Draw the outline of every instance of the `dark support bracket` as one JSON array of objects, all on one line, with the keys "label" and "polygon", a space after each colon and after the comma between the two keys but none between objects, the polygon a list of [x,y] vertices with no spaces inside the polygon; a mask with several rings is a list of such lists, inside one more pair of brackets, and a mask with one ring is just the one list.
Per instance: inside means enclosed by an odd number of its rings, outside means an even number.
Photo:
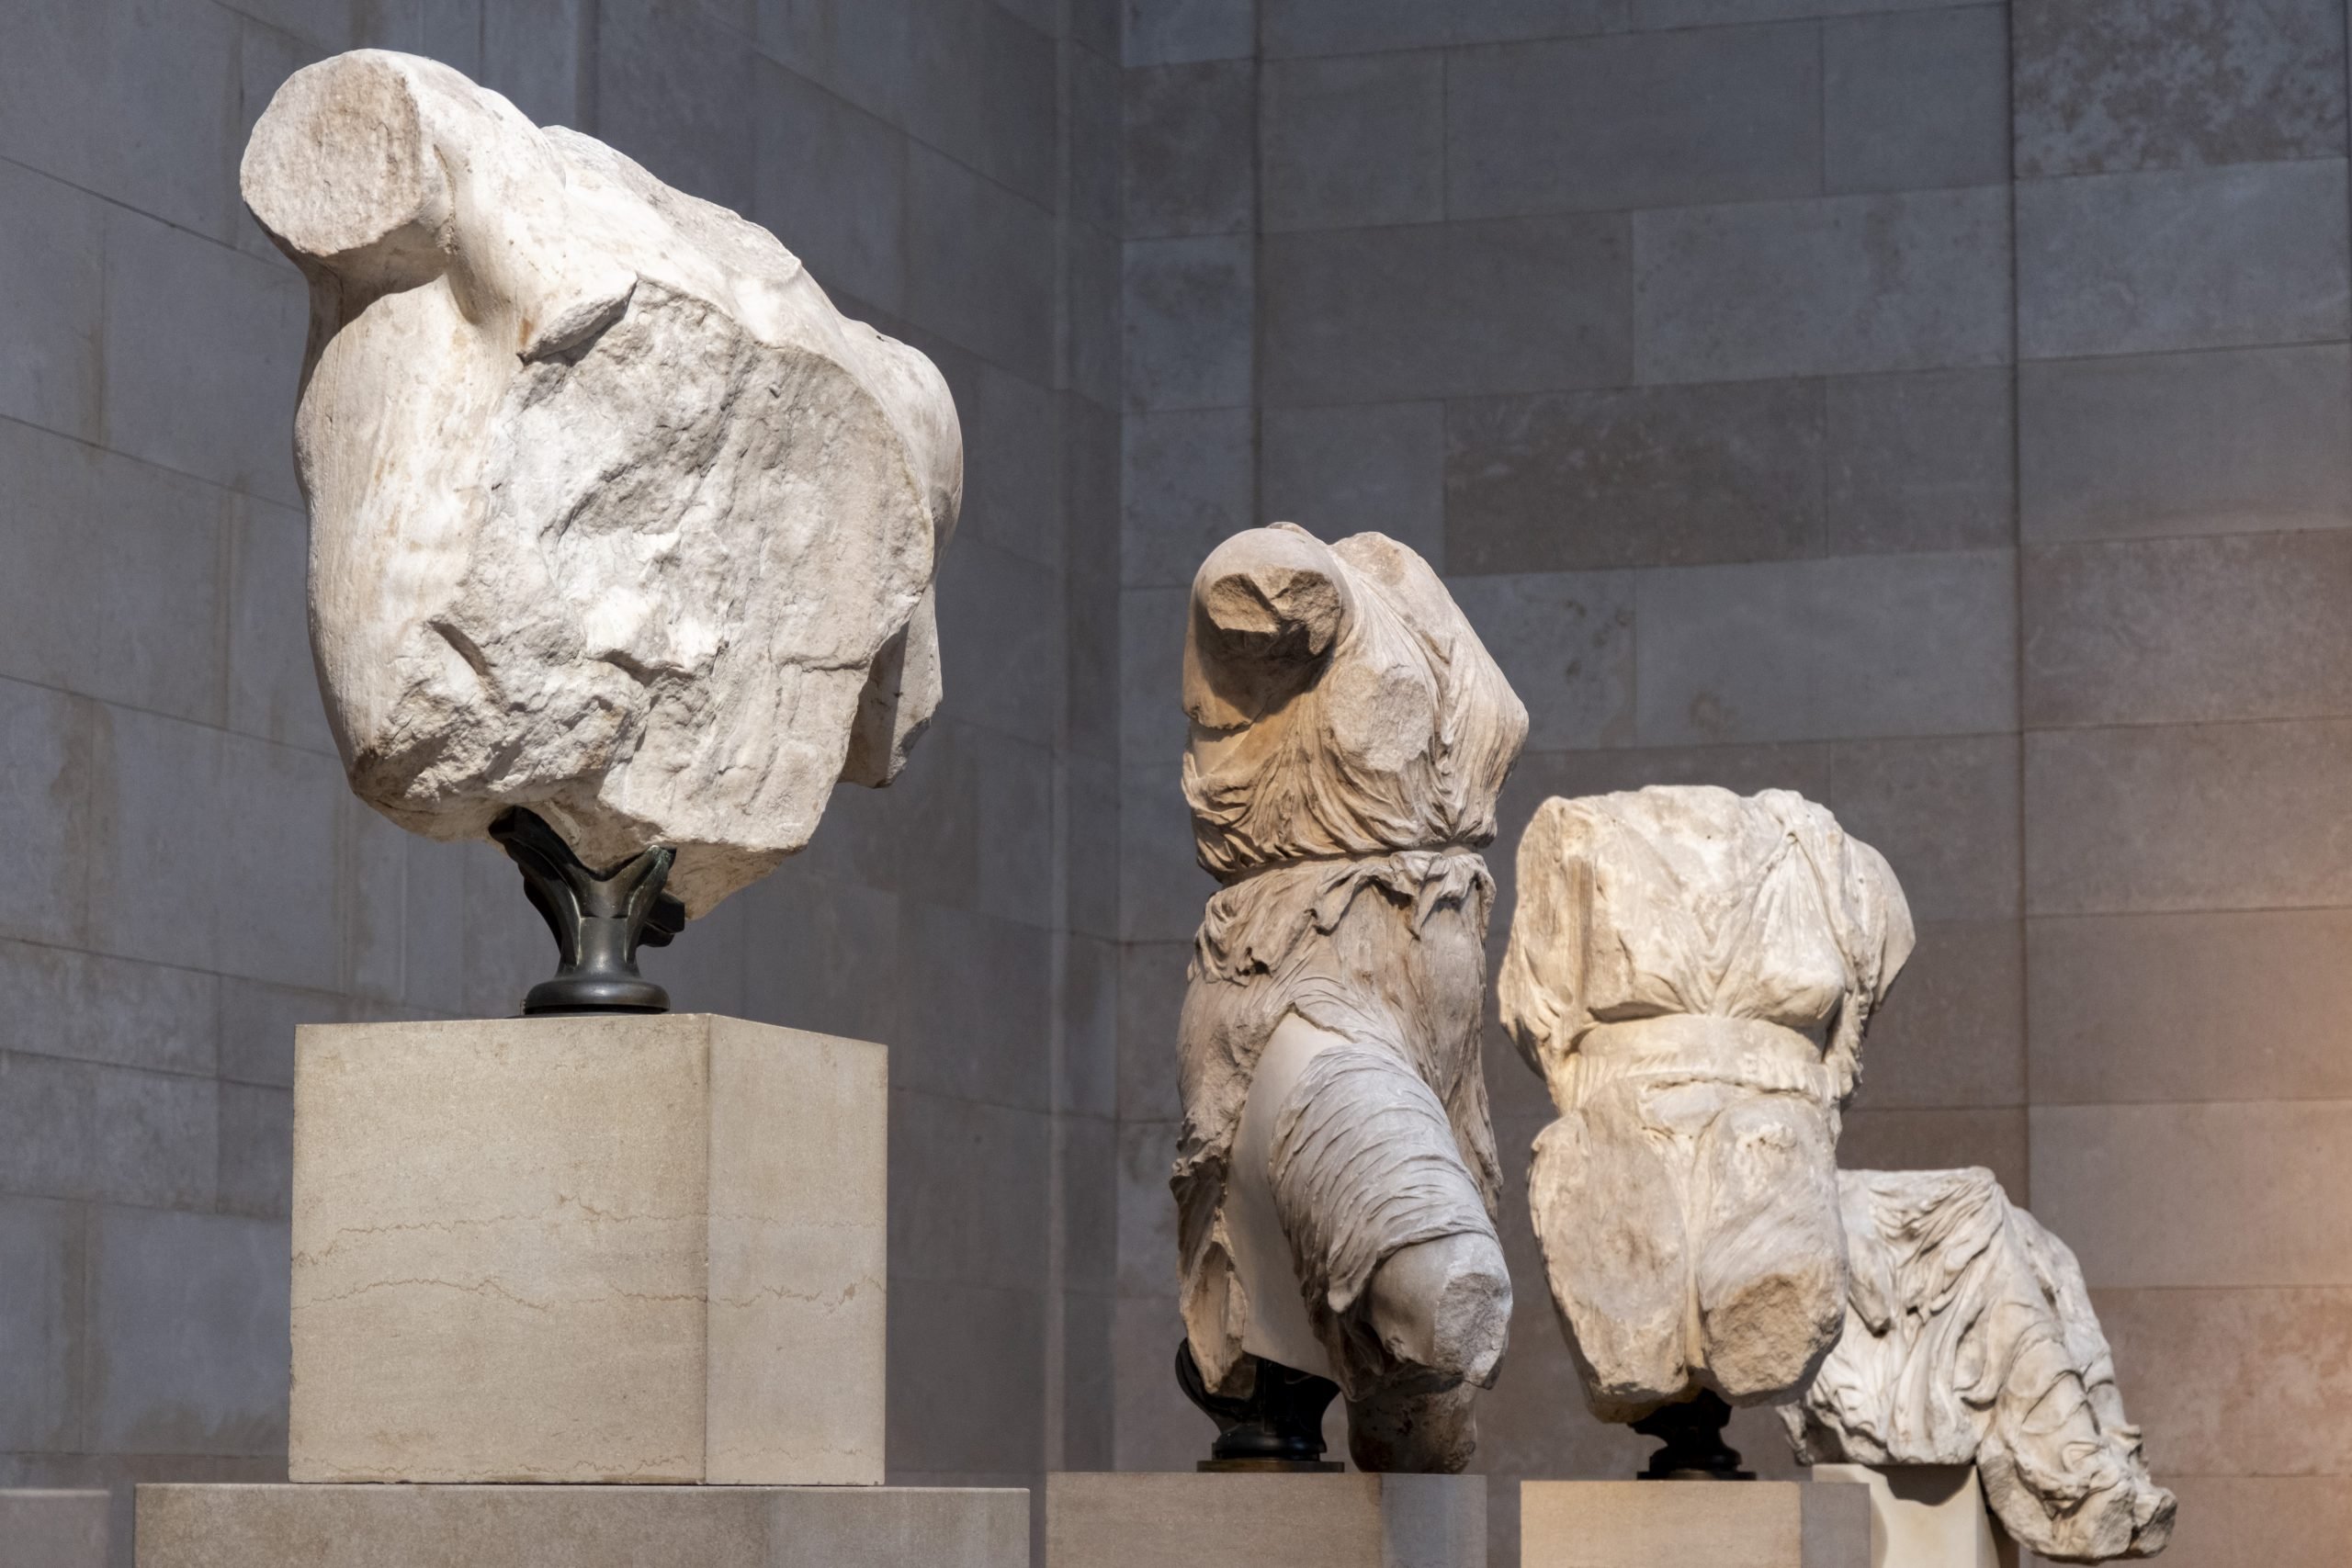
[{"label": "dark support bracket", "polygon": [[1754,1480],[1754,1473],[1741,1468],[1741,1455],[1724,1439],[1732,1407],[1717,1393],[1703,1389],[1693,1398],[1660,1408],[1631,1424],[1634,1431],[1661,1440],[1664,1446],[1655,1452],[1639,1478],[1648,1480]]},{"label": "dark support bracket", "polygon": [[1335,1472],[1344,1469],[1340,1463],[1321,1459],[1326,1448],[1321,1432],[1324,1413],[1340,1392],[1336,1382],[1253,1355],[1255,1375],[1251,1393],[1238,1398],[1210,1393],[1187,1342],[1180,1343],[1175,1363],[1177,1380],[1189,1400],[1216,1421],[1220,1430],[1209,1460],[1197,1462],[1203,1472]]},{"label": "dark support bracket", "polygon": [[527,896],[555,935],[560,962],[556,976],[533,987],[523,1004],[525,1015],[613,1012],[658,1013],[669,1010],[666,990],[639,975],[635,959],[639,945],[664,946],[685,926],[683,904],[662,888],[675,854],[668,846],[650,849],[619,866],[600,873],[588,868],[548,823],[528,809],[511,807],[492,822],[489,832],[521,869]]}]

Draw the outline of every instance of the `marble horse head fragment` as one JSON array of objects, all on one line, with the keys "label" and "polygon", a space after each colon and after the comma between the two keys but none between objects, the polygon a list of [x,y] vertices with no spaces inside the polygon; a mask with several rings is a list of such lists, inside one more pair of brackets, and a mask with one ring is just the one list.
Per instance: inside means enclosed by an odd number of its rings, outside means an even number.
[{"label": "marble horse head fragment", "polygon": [[1320,1388],[1302,1421],[1311,1431],[1336,1386],[1347,1400],[1351,1453],[1366,1471],[1458,1471],[1474,1449],[1474,1390],[1491,1382],[1507,1337],[1511,1292],[1494,1224],[1500,1188],[1479,1057],[1491,876],[1476,850],[1494,836],[1494,802],[1525,737],[1526,712],[1431,570],[1409,549],[1374,533],[1327,544],[1285,523],[1237,535],[1212,552],[1193,581],[1182,688],[1191,732],[1182,773],[1200,863],[1220,881],[1196,936],[1180,1031],[1184,1123],[1172,1185],[1179,1203],[1187,1388],[1224,1423]]},{"label": "marble horse head fragment", "polygon": [[1676,1452],[1680,1422],[1783,1399],[1804,1386],[1835,1345],[1846,1314],[1847,1266],[1834,1159],[1841,1109],[1857,1085],[1864,1031],[1913,948],[1913,927],[1903,894],[1883,857],[1844,833],[1827,811],[1786,791],[1743,797],[1709,786],[1671,786],[1542,804],[1518,849],[1516,909],[1498,987],[1501,1016],[1527,1062],[1546,1079],[1558,1116],[1536,1139],[1528,1190],[1553,1297],[1594,1413],[1669,1439],[1652,1472],[1709,1467]]},{"label": "marble horse head fragment", "polygon": [[509,103],[441,63],[363,50],[297,72],[256,124],[241,168],[245,202],[310,282],[312,317],[294,438],[312,525],[309,591],[312,648],[333,730],[356,795],[401,826],[440,840],[481,837],[511,810],[533,812],[582,863],[602,868],[658,852],[684,914],[697,917],[807,843],[835,783],[887,784],[942,695],[932,582],[960,502],[961,435],[944,380],[922,355],[843,316],[776,238],[729,211],[675,191],[594,139],[531,123]]}]

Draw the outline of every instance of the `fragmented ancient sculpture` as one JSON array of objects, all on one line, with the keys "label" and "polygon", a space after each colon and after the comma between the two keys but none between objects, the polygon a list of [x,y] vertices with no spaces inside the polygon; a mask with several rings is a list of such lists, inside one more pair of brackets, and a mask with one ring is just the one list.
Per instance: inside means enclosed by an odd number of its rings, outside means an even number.
[{"label": "fragmented ancient sculpture", "polygon": [[1351,1455],[1367,1471],[1459,1471],[1474,1446],[1473,1388],[1490,1382],[1507,1337],[1510,1291],[1494,1223],[1500,1187],[1479,1059],[1486,924],[1494,885],[1476,849],[1494,836],[1493,804],[1525,737],[1526,712],[1431,570],[1408,548],[1374,533],[1328,545],[1285,523],[1236,536],[1211,554],[1193,581],[1184,662],[1184,703],[1193,726],[1182,771],[1200,863],[1222,882],[1197,933],[1181,1031],[1184,1123],[1173,1185],[1180,1208],[1187,1346],[1179,1357],[1192,1391],[1228,1428],[1219,1456],[1313,1461],[1330,1378],[1348,1399]]},{"label": "fragmented ancient sculpture", "polygon": [[1593,1412],[1669,1438],[1653,1472],[1736,1471],[1736,1457],[1712,1437],[1731,1405],[1770,1403],[1803,1386],[1836,1341],[1844,1314],[1847,1273],[1833,1159],[1841,1107],[1856,1086],[1863,1032],[1913,947],[1908,907],[1885,860],[1843,832],[1827,811],[1785,791],[1742,797],[1717,787],[1676,786],[1543,803],[1519,846],[1517,908],[1498,987],[1501,1016],[1528,1063],[1545,1077],[1559,1116],[1535,1141],[1529,1195],[1550,1287]]},{"label": "fragmented ancient sculpture", "polygon": [[326,706],[355,792],[401,825],[442,840],[481,836],[510,807],[536,812],[588,866],[617,866],[659,847],[684,914],[698,916],[808,842],[835,782],[888,783],[942,694],[932,580],[961,498],[961,443],[952,400],[936,368],[919,353],[843,316],[777,240],[733,213],[671,189],[596,140],[532,124],[503,98],[427,59],[361,50],[296,73],[260,118],[243,159],[241,187],[255,217],[310,280],[312,311],[295,446],[311,519],[311,626]]},{"label": "fragmented ancient sculpture", "polygon": [[2125,1419],[2109,1350],[2072,1251],[2007,1197],[1989,1170],[1838,1172],[1851,1277],[1842,1337],[1799,1402],[1781,1412],[1802,1463],[1976,1464],[1990,1508],[2015,1540],[2048,1560],[2086,1562],[2155,1554],[2168,1540],[2176,1508],[2172,1494],[2154,1483],[2142,1457],[2139,1429]]}]

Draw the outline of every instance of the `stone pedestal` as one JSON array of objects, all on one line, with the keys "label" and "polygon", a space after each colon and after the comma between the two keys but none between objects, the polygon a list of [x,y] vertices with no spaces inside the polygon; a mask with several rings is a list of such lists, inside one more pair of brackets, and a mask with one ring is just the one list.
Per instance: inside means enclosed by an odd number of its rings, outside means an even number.
[{"label": "stone pedestal", "polygon": [[106,1568],[108,1552],[108,1494],[101,1490],[68,1490],[0,1489],[0,1568]]},{"label": "stone pedestal", "polygon": [[1770,1482],[1527,1482],[1521,1483],[1521,1568],[1871,1568],[1871,1517],[1869,1488],[1850,1483]]},{"label": "stone pedestal", "polygon": [[1974,1465],[1913,1465],[1880,1469],[1857,1463],[1813,1466],[1812,1474],[1817,1483],[1859,1483],[1869,1487],[1872,1509],[1871,1568],[2017,1568],[2017,1547],[1990,1517]]},{"label": "stone pedestal", "polygon": [[851,1487],[293,1485],[147,1485],[138,1488],[137,1530],[139,1568],[645,1568],[674,1564],[704,1568],[1024,1568],[1028,1561],[1028,1501],[1025,1490]]},{"label": "stone pedestal", "polygon": [[706,1014],[309,1026],[298,1031],[294,1101],[289,1473],[294,1482],[880,1483],[884,1461],[887,1072],[883,1047]]},{"label": "stone pedestal", "polygon": [[1046,1491],[1046,1568],[1486,1568],[1486,1478],[1479,1475],[1069,1472],[1048,1475]]}]

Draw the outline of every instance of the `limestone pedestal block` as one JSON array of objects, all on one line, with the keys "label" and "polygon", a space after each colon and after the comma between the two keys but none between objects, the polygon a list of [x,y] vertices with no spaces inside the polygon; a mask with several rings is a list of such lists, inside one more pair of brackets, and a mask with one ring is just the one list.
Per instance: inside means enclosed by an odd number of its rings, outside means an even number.
[{"label": "limestone pedestal block", "polygon": [[214,1485],[160,1484],[137,1488],[137,1568],[1027,1568],[1028,1496],[1026,1490],[880,1487]]},{"label": "limestone pedestal block", "polygon": [[1579,1482],[1529,1481],[1521,1483],[1521,1568],[1871,1568],[1872,1518],[1868,1487],[1850,1483],[1638,1481]]},{"label": "limestone pedestal block", "polygon": [[1046,1568],[1484,1568],[1486,1564],[1486,1478],[1480,1475],[1329,1473],[1065,1472],[1046,1477]]},{"label": "limestone pedestal block", "polygon": [[1826,1464],[1811,1467],[1815,1483],[1860,1483],[1870,1489],[1873,1515],[1871,1568],[2018,1568],[2017,1546],[1992,1521],[1974,1465],[1906,1465],[1883,1468],[1859,1464]]},{"label": "limestone pedestal block", "polygon": [[105,1568],[108,1553],[108,1493],[99,1490],[0,1489],[0,1568]]},{"label": "limestone pedestal block", "polygon": [[294,1106],[289,1471],[294,1482],[880,1483],[884,1466],[887,1071],[883,1047],[703,1014],[308,1026],[298,1031]]}]

